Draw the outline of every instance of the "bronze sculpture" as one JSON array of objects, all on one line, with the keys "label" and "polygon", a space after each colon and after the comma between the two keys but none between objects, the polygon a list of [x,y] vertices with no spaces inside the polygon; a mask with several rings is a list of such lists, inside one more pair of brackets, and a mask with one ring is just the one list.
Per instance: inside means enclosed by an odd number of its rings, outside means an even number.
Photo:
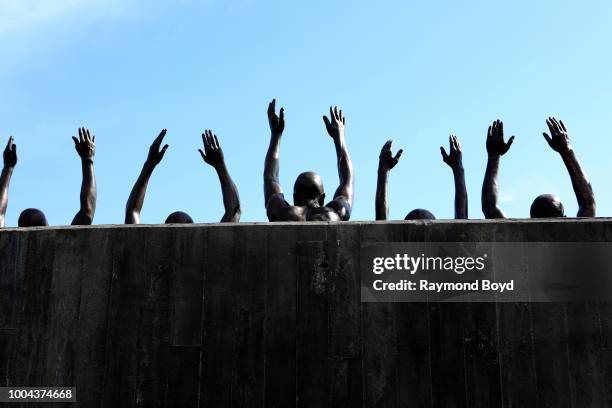
[{"label": "bronze sculpture", "polygon": [[[220,222],[239,222],[241,213],[239,196],[237,189],[226,167],[223,152],[215,135],[210,130],[206,130],[202,137],[204,145],[204,151],[198,149],[204,161],[216,170],[221,184],[225,212]],[[150,146],[149,152],[140,174],[132,189],[126,205],[125,224],[139,224],[141,212],[149,179],[154,169],[161,161],[168,147],[167,143],[160,149],[162,142],[168,130],[163,129]],[[193,219],[183,211],[175,211],[165,219],[165,224],[184,223],[193,223]]]},{"label": "bronze sculpture", "polygon": [[[552,149],[559,153],[567,168],[579,206],[577,217],[596,217],[596,204],[592,188],[586,174],[580,165],[571,146],[567,130],[562,121],[549,117],[546,122],[551,134],[543,133],[544,137]],[[488,129],[486,144],[488,155],[488,159],[482,191],[482,208],[486,219],[506,218],[505,214],[498,206],[498,193],[497,180],[500,158],[508,151],[514,139],[514,135],[506,142],[504,141],[503,124],[500,120],[496,120]],[[565,217],[564,208],[559,198],[550,194],[544,194],[537,197],[531,205],[530,214],[532,218]]]},{"label": "bronze sculpture", "polygon": [[[91,134],[89,130],[85,128],[78,128],[79,138],[72,137],[75,144],[75,148],[81,159],[82,169],[82,182],[80,196],[80,209],[72,220],[71,225],[91,225],[95,214],[97,193],[94,169],[95,141],[95,136]],[[5,216],[8,198],[8,187],[12,171],[17,162],[16,146],[13,137],[10,137],[4,152],[4,168],[0,180],[0,227],[4,226]],[[18,221],[18,227],[48,226],[47,219],[41,210],[33,208],[29,208],[21,212]]]},{"label": "bronze sculpture", "polygon": [[304,172],[298,176],[294,185],[294,205],[290,205],[285,199],[279,180],[279,162],[280,140],[285,127],[284,114],[284,108],[280,109],[279,116],[275,111],[275,98],[268,106],[268,116],[271,133],[270,144],[265,158],[264,175],[264,196],[268,219],[272,221],[346,221],[350,219],[353,202],[354,185],[352,164],[345,141],[345,119],[341,111],[336,107],[330,109],[330,118],[322,116],[328,133],[335,144],[340,185],[335,192],[333,200],[325,204],[325,195],[321,177],[315,172]]},{"label": "bronze sculpture", "polygon": [[[449,137],[450,149],[448,155],[443,147],[440,147],[443,160],[453,170],[455,189],[455,219],[468,219],[467,195],[462,158],[462,150],[458,139],[454,134]],[[394,157],[391,150],[392,146],[392,140],[388,140],[382,147],[379,157],[376,197],[375,202],[376,220],[388,220],[388,200],[387,196],[388,184],[388,173],[398,162],[403,152],[401,148]],[[419,208],[411,211],[406,215],[405,220],[419,220],[428,219],[433,220],[437,218],[428,210]]]}]

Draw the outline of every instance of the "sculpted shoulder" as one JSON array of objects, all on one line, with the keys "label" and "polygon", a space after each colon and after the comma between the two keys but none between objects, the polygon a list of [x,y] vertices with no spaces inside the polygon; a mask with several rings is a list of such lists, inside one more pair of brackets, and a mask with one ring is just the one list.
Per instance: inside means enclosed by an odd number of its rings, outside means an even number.
[{"label": "sculpted shoulder", "polygon": [[284,207],[276,208],[273,212],[268,214],[272,221],[306,221],[306,218],[304,214],[304,207],[294,206],[286,206]]},{"label": "sculpted shoulder", "polygon": [[332,208],[326,206],[322,207],[309,208],[307,212],[306,219],[308,221],[340,221],[342,220],[339,214]]},{"label": "sculpted shoulder", "polygon": [[339,214],[333,208],[327,207],[288,206],[287,206],[282,208],[278,208],[273,214],[273,221],[340,221],[342,220]]}]

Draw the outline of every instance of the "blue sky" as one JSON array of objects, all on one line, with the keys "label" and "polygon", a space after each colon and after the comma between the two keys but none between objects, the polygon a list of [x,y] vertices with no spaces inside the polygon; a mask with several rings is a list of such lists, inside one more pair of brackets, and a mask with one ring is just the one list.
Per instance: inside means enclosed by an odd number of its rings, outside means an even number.
[{"label": "blue sky", "polygon": [[395,139],[394,148],[404,148],[404,155],[390,176],[390,219],[402,219],[412,208],[428,208],[439,218],[453,218],[453,174],[440,158],[439,145],[447,146],[449,133],[457,133],[463,146],[471,218],[481,218],[480,192],[486,160],[484,141],[488,125],[496,118],[502,119],[508,136],[517,135],[513,147],[502,160],[500,172],[501,206],[510,217],[527,217],[532,199],[540,193],[557,193],[571,216],[577,212],[576,201],[562,161],[544,142],[545,118],[551,114],[566,122],[575,149],[594,186],[600,216],[612,215],[612,194],[608,187],[611,170],[612,134],[609,124],[612,93],[612,4],[608,1],[419,2],[409,1],[366,2],[354,1],[239,1],[0,0],[0,143],[4,146],[9,135],[15,135],[19,158],[11,186],[6,226],[15,226],[20,211],[28,207],[41,207],[52,225],[68,224],[78,209],[81,169],[71,138],[82,125],[96,133],[98,196],[95,224],[122,223],[126,199],[146,157],[148,147],[161,128],[167,128],[169,149],[150,181],[142,216],[143,223],[160,223],[174,210],[186,211],[198,222],[217,222],[224,213],[217,175],[198,155],[203,129],[210,128],[217,134],[241,196],[243,221],[266,221],[262,188],[263,161],[269,138],[266,105],[274,96],[285,109],[287,123],[281,151],[281,182],[291,198],[292,183],[299,172],[312,169],[322,174],[329,195],[338,183],[333,143],[326,133],[321,117],[332,103],[341,107],[347,118],[347,141],[356,171],[356,196],[352,220],[373,220],[378,154],[386,139]]}]

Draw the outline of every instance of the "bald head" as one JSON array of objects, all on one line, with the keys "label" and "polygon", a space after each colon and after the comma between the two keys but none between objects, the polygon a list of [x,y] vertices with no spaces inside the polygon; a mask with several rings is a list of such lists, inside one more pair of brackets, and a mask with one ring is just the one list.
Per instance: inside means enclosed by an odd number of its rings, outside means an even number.
[{"label": "bald head", "polygon": [[537,197],[533,202],[530,209],[530,214],[531,218],[546,218],[565,217],[563,205],[558,197],[550,194],[544,194]]},{"label": "bald head", "polygon": [[314,201],[323,207],[325,198],[323,183],[321,178],[316,172],[303,172],[298,176],[294,185],[294,205],[299,206],[304,206]]},{"label": "bald head", "polygon": [[19,217],[18,222],[18,227],[29,227],[44,226],[48,226],[47,220],[44,214],[41,210],[32,208],[27,209],[22,211]]},{"label": "bald head", "polygon": [[405,220],[434,220],[436,219],[434,215],[429,211],[424,209],[415,209],[410,212],[406,215]]},{"label": "bald head", "polygon": [[193,224],[193,219],[186,213],[181,211],[177,211],[172,213],[166,218],[165,224]]}]

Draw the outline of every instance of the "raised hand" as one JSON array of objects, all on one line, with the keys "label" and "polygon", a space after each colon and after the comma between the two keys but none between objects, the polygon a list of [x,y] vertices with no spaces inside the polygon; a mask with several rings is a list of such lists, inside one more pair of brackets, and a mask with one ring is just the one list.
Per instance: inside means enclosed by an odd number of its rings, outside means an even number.
[{"label": "raised hand", "polygon": [[91,135],[89,130],[85,128],[79,128],[78,130],[79,136],[78,140],[74,135],[72,138],[75,144],[75,148],[81,159],[86,160],[92,160],[95,154],[95,135]]},{"label": "raised hand", "polygon": [[155,166],[162,160],[166,151],[168,147],[168,144],[166,144],[160,149],[161,144],[167,132],[167,129],[163,129],[160,133],[156,138],[150,147],[147,159],[147,162]]},{"label": "raised hand", "polygon": [[211,130],[205,130],[205,132],[202,136],[205,151],[198,149],[204,161],[210,165],[215,168],[220,165],[224,163],[224,157],[223,152],[220,146],[216,135],[213,134]]},{"label": "raised hand", "polygon": [[462,153],[461,146],[458,139],[456,135],[450,135],[449,138],[450,154],[447,154],[446,150],[441,145],[440,149],[443,161],[453,169],[455,169],[462,166]]},{"label": "raised hand", "polygon": [[392,146],[393,140],[388,140],[383,146],[380,153],[379,158],[379,169],[388,171],[394,167],[398,162],[403,152],[403,149],[400,149],[394,157],[391,150]]},{"label": "raised hand", "polygon": [[17,148],[14,142],[14,137],[10,136],[7,144],[5,149],[3,153],[4,166],[12,168],[16,166],[17,160]]},{"label": "raised hand", "polygon": [[567,130],[565,126],[562,121],[558,121],[553,117],[549,117],[546,122],[551,134],[550,137],[547,133],[543,133],[544,137],[552,149],[560,153],[564,153],[570,150],[571,146],[570,141]]},{"label": "raised hand", "polygon": [[283,133],[285,125],[284,116],[284,108],[281,107],[279,115],[276,114],[275,107],[276,100],[274,98],[269,104],[267,113],[271,132],[274,135],[279,136]]},{"label": "raised hand", "polygon": [[344,136],[345,122],[345,118],[342,113],[342,110],[338,109],[338,107],[334,105],[333,110],[330,106],[330,116],[331,120],[326,117],[328,116],[323,116],[323,118],[328,134],[334,139],[340,138]]},{"label": "raised hand", "polygon": [[514,139],[514,135],[506,142],[504,141],[503,128],[503,124],[500,120],[496,120],[488,129],[486,144],[488,155],[487,165],[483,182],[481,201],[483,213],[487,219],[506,218],[505,214],[498,206],[498,186],[497,182],[499,169],[500,157],[508,151]]},{"label": "raised hand", "polygon": [[487,151],[490,156],[501,156],[505,154],[509,149],[512,144],[515,137],[513,136],[506,142],[504,141],[503,124],[500,120],[496,120],[488,129],[486,144]]}]

